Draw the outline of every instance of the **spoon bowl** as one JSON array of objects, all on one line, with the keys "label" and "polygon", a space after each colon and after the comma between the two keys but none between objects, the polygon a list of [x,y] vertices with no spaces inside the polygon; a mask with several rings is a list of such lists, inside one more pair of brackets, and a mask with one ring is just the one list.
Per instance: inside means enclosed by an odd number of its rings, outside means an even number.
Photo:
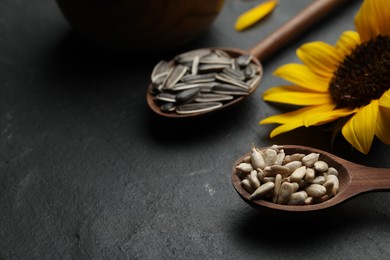
[{"label": "spoon bowl", "polygon": [[[318,22],[336,8],[351,0],[315,0],[294,17],[254,46],[248,50],[243,50],[232,48],[208,48],[211,50],[222,50],[229,54],[231,58],[235,58],[243,54],[249,54],[252,58],[252,63],[256,65],[261,77],[263,69],[260,62],[265,60],[301,33],[305,31]],[[175,112],[175,94],[173,94],[168,97],[170,104],[170,108],[162,109],[160,103],[159,105],[154,96],[165,87],[164,83],[159,85],[163,87],[157,91],[153,91],[155,86],[152,82],[149,84],[146,96],[148,106],[156,113],[161,116],[175,118],[188,117],[192,117],[201,115],[230,107],[242,101],[256,90],[260,83],[261,79],[250,87],[249,92],[233,99],[227,102],[221,103],[213,109],[196,109],[192,112],[183,114]],[[175,64],[175,60],[173,59],[167,63],[170,64]],[[185,75],[179,73],[180,76]]]},{"label": "spoon bowl", "polygon": [[[175,118],[180,118],[200,116],[208,113],[211,111],[196,112],[189,114],[185,114],[171,113],[163,112],[160,108],[160,104],[156,103],[154,95],[152,94],[154,86],[152,83],[150,83],[148,89],[146,97],[149,107],[157,114],[161,116]],[[252,55],[251,61],[252,63],[256,65],[257,69],[257,76],[259,76],[259,80],[254,86],[250,88],[247,95],[239,96],[230,101],[226,103],[220,108],[215,110],[225,109],[241,102],[255,91],[259,85],[263,74],[263,68],[261,63],[256,57]],[[233,58],[236,58],[242,55],[251,55],[249,52],[243,50],[232,48],[207,48],[213,51],[217,49],[223,51]],[[175,61],[169,61],[172,63]]]},{"label": "spoon bowl", "polygon": [[243,158],[249,155],[250,153],[245,154],[234,163],[231,177],[233,186],[242,199],[254,208],[270,210],[274,212],[294,212],[298,213],[309,212],[315,212],[331,208],[339,205],[358,195],[366,192],[390,190],[390,169],[376,168],[360,165],[346,160],[327,152],[317,149],[305,146],[289,145],[282,145],[286,155],[297,153],[307,154],[314,153],[319,153],[320,155],[319,159],[327,163],[338,170],[339,190],[335,196],[328,200],[321,203],[309,205],[283,205],[270,202],[262,199],[254,200],[250,200],[250,195],[246,190],[241,187],[241,181],[237,174],[236,166],[242,162]]}]

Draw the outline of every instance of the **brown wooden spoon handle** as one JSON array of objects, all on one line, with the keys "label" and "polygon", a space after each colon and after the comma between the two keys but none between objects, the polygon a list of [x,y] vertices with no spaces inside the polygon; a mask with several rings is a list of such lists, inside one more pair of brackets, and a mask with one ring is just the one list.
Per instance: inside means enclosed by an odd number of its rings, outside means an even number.
[{"label": "brown wooden spoon handle", "polygon": [[364,192],[375,191],[381,191],[390,190],[390,169],[378,168],[374,168],[363,166],[356,166],[349,169],[351,178],[350,186],[351,192],[356,194]]},{"label": "brown wooden spoon handle", "polygon": [[316,0],[309,5],[298,14],[278,29],[269,35],[263,40],[258,43],[248,51],[253,55],[259,59],[262,62],[284,46],[286,44],[293,39],[318,22],[336,8],[351,0]]}]

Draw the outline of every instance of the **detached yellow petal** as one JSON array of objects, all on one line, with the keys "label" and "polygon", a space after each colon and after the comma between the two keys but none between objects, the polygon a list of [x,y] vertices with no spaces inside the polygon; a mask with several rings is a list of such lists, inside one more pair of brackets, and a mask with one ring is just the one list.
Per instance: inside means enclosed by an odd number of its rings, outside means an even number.
[{"label": "detached yellow petal", "polygon": [[298,86],[282,86],[278,87],[274,87],[269,89],[263,93],[263,100],[267,101],[297,105],[307,106],[308,105],[318,105],[331,102],[331,98],[329,94],[325,93],[313,92]]},{"label": "detached yellow petal", "polygon": [[322,77],[313,73],[308,67],[302,64],[297,64],[291,63],[293,64],[287,64],[282,66],[278,68],[274,71],[274,75],[278,76],[286,80],[302,87],[313,91],[322,92],[328,92],[328,85],[331,78]]},{"label": "detached yellow petal", "polygon": [[379,101],[379,109],[378,122],[376,131],[376,135],[382,142],[386,144],[390,144],[390,90],[389,90],[383,94]]},{"label": "detached yellow petal", "polygon": [[239,16],[236,22],[235,27],[236,31],[241,31],[249,27],[257,22],[266,16],[273,11],[273,9],[277,6],[278,2],[277,0],[270,0],[257,6],[253,8]]},{"label": "detached yellow petal", "polygon": [[313,42],[302,45],[297,51],[297,55],[301,61],[315,73],[318,75],[328,78],[332,78],[334,70],[336,69],[338,64],[343,60],[344,56],[337,48],[333,46],[323,42]]},{"label": "detached yellow petal", "polygon": [[358,44],[360,44],[360,38],[358,33],[354,31],[345,31],[340,37],[336,44],[336,48],[345,56],[349,55],[355,49]]},{"label": "detached yellow petal", "polygon": [[347,123],[342,127],[342,133],[346,140],[354,147],[361,152],[365,154],[369,152],[377,127],[377,122],[379,109],[378,106],[378,100],[372,100],[370,104],[366,106],[359,108],[355,115],[349,119]]}]

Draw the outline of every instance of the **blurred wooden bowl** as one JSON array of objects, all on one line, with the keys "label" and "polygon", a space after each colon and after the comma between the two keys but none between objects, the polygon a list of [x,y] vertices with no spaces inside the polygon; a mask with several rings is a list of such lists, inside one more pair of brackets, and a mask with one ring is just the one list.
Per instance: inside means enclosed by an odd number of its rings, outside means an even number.
[{"label": "blurred wooden bowl", "polygon": [[224,5],[224,0],[135,0],[56,0],[61,11],[72,26],[78,31],[88,38],[99,44],[109,47],[133,52],[144,51],[159,51],[172,49],[187,43],[195,38],[205,31],[217,16]]}]

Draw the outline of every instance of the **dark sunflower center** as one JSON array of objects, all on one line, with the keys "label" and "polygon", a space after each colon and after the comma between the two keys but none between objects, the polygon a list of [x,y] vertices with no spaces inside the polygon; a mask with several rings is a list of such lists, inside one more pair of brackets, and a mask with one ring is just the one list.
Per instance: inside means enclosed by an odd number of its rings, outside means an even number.
[{"label": "dark sunflower center", "polygon": [[346,56],[336,70],[330,83],[329,88],[330,95],[338,107],[350,107],[354,108],[366,105],[372,100],[381,97],[384,92],[390,88],[390,37],[381,35],[356,47],[350,55]]}]

